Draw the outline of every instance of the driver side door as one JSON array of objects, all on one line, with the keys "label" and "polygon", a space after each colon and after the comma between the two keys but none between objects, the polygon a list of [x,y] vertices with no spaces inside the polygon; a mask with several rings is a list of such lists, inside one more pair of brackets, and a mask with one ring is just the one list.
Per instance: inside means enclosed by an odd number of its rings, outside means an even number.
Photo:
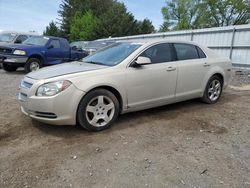
[{"label": "driver side door", "polygon": [[52,65],[62,63],[63,59],[61,48],[62,48],[60,41],[57,39],[51,39],[47,45],[46,53],[46,57],[47,59],[48,65]]},{"label": "driver side door", "polygon": [[161,43],[152,46],[147,49],[142,53],[138,56],[146,57],[150,58],[151,62],[152,63],[143,65],[137,67],[133,66],[128,67],[126,76],[128,105],[129,111],[131,108],[131,111],[154,107],[170,103],[175,100],[175,94],[177,78],[177,70],[178,68],[175,59],[176,59],[172,44],[165,43]]}]

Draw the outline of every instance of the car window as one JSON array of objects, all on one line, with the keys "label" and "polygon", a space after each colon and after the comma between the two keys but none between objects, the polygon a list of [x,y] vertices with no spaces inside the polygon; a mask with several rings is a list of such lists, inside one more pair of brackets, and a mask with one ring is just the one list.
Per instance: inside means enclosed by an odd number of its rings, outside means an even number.
[{"label": "car window", "polygon": [[145,57],[150,58],[152,63],[158,63],[169,62],[173,60],[173,56],[170,44],[165,43],[163,44],[158,44],[154,46],[151,47],[145,51],[139,56],[141,56]]},{"label": "car window", "polygon": [[206,58],[206,56],[204,52],[197,46],[196,47],[198,51],[199,57],[202,58]]},{"label": "car window", "polygon": [[60,48],[60,41],[56,39],[52,39],[50,43],[50,47],[52,44],[53,48]]},{"label": "car window", "polygon": [[16,38],[15,43],[22,43],[29,38],[28,37],[27,35],[20,35]]},{"label": "car window", "polygon": [[111,45],[101,49],[97,52],[92,55],[88,56],[87,57],[83,59],[83,62],[95,64],[105,65],[108,66],[112,66],[116,65],[120,63],[137,49],[142,45],[139,43],[120,42],[118,42]]},{"label": "car window", "polygon": [[198,59],[199,57],[198,50],[197,52],[196,46],[190,44],[186,44],[176,43],[178,44],[174,44],[175,50],[176,48],[177,59],[180,60],[181,60]]},{"label": "car window", "polygon": [[9,43],[13,41],[15,38],[17,34],[13,33],[0,33],[0,42],[5,42]]},{"label": "car window", "polygon": [[49,39],[48,37],[40,36],[33,36],[29,38],[22,43],[28,45],[32,45],[43,46],[47,44],[45,43],[47,43]]}]

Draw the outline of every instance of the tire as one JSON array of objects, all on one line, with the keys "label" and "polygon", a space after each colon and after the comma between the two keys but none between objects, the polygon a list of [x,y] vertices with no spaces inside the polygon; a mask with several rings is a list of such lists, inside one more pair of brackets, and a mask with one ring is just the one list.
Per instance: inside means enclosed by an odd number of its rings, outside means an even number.
[{"label": "tire", "polygon": [[26,73],[27,73],[39,70],[42,66],[41,65],[41,61],[39,59],[35,58],[32,58],[28,59],[26,63],[24,68]]},{"label": "tire", "polygon": [[89,131],[93,131],[95,132],[103,130],[109,128],[113,122],[117,119],[119,112],[119,102],[115,95],[111,92],[107,90],[103,89],[95,89],[97,90],[90,91],[81,101],[78,108],[77,115],[77,121],[81,126]]},{"label": "tire", "polygon": [[16,71],[18,67],[9,65],[3,63],[2,65],[4,70],[7,72],[15,72]]},{"label": "tire", "polygon": [[216,75],[215,75],[211,77],[208,82],[202,98],[201,100],[206,103],[209,104],[213,104],[217,102],[220,98],[223,90],[223,82],[222,78]]}]

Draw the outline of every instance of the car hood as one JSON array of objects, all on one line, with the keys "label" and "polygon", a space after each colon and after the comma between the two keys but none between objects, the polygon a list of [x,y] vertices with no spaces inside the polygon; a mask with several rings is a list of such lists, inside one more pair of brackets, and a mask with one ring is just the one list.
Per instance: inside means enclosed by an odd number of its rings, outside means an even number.
[{"label": "car hood", "polygon": [[10,43],[6,42],[1,42],[0,40],[0,46],[4,45],[8,45]]},{"label": "car hood", "polygon": [[107,68],[107,66],[93,64],[80,62],[73,62],[71,63],[66,63],[58,65],[52,66],[53,67],[42,68],[42,69],[28,74],[27,77],[38,80],[51,78],[64,75],[72,74],[76,73],[83,72],[91,71],[99,69]]},{"label": "car hood", "polygon": [[16,44],[4,43],[0,43],[0,46],[9,48],[14,49],[19,49],[24,50],[32,48],[33,49],[38,48],[36,49],[42,48],[42,46],[30,45],[20,44]]}]

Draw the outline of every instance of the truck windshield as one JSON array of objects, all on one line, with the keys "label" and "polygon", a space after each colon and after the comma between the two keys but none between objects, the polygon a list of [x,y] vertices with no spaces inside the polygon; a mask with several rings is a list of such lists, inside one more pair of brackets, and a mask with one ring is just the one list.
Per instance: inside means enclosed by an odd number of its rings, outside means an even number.
[{"label": "truck windshield", "polygon": [[23,44],[31,45],[44,46],[47,42],[49,39],[48,37],[40,36],[35,36],[31,37],[24,41]]},{"label": "truck windshield", "polygon": [[108,66],[112,66],[116,65],[120,63],[126,58],[133,52],[141,46],[142,45],[137,43],[119,42],[121,43],[116,43],[100,50],[93,54],[93,55],[88,56],[82,60],[84,61],[83,62],[95,64],[105,65]]},{"label": "truck windshield", "polygon": [[13,41],[17,34],[11,33],[1,33],[0,36],[0,42],[5,42],[9,43],[9,42]]}]

